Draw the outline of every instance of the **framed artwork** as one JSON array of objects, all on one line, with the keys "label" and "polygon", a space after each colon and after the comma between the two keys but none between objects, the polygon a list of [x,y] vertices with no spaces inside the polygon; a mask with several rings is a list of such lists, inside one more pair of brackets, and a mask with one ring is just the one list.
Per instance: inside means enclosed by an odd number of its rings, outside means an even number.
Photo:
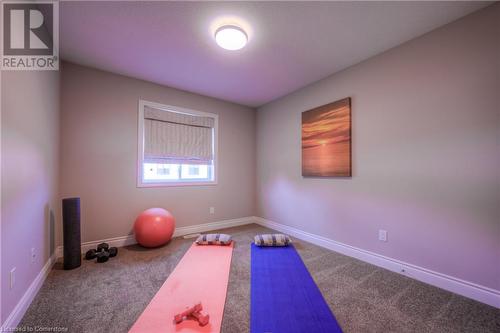
[{"label": "framed artwork", "polygon": [[302,113],[302,176],[307,177],[351,177],[351,98],[349,97],[344,99],[309,110]]}]

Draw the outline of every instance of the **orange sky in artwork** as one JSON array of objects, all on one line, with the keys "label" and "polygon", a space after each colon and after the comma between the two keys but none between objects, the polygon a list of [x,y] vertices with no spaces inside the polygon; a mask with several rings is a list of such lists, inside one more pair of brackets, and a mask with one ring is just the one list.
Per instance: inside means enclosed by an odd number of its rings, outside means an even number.
[{"label": "orange sky in artwork", "polygon": [[[350,140],[350,118],[348,102],[345,102],[340,105],[330,105],[306,112],[303,114],[302,125],[302,148],[309,148],[324,145]],[[329,106],[329,109],[324,108]]]}]

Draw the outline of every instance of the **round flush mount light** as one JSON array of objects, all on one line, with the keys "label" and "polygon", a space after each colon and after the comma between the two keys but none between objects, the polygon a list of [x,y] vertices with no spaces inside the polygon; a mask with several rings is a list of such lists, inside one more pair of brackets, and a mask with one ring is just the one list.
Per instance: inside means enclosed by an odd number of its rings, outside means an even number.
[{"label": "round flush mount light", "polygon": [[229,50],[237,50],[241,49],[246,45],[248,41],[248,37],[244,30],[237,26],[231,25],[226,25],[217,29],[215,33],[215,39],[218,45],[223,48]]}]

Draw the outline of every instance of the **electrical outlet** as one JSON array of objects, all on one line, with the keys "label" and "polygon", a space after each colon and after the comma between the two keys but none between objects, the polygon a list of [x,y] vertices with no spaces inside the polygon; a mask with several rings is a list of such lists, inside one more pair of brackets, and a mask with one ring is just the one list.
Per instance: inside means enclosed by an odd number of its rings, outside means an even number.
[{"label": "electrical outlet", "polygon": [[35,263],[36,259],[36,253],[35,248],[31,248],[31,262],[34,263]]},{"label": "electrical outlet", "polygon": [[209,209],[209,213],[212,214],[216,213],[215,212],[215,207],[210,207]]},{"label": "electrical outlet", "polygon": [[15,284],[15,277],[16,267],[15,267],[11,269],[10,274],[10,289],[13,289]]},{"label": "electrical outlet", "polygon": [[387,242],[387,232],[388,231],[380,229],[382,230],[379,230],[379,234],[378,237],[379,241],[386,242]]}]

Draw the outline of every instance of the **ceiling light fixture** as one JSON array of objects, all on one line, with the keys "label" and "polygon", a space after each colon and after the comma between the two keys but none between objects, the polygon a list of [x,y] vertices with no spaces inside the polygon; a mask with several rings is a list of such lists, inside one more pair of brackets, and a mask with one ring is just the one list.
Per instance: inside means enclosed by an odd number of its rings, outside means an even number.
[{"label": "ceiling light fixture", "polygon": [[223,48],[229,50],[237,50],[241,49],[246,45],[248,41],[248,37],[244,30],[234,25],[224,25],[216,30],[215,35],[215,39],[218,45]]}]

